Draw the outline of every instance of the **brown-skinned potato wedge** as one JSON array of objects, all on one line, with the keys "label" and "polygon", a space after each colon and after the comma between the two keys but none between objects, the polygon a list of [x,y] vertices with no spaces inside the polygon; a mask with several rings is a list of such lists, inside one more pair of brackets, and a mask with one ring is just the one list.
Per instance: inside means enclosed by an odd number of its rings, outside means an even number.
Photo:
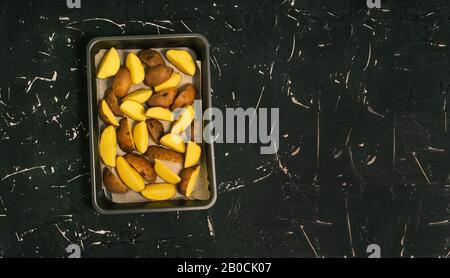
[{"label": "brown-skinned potato wedge", "polygon": [[153,67],[162,64],[164,65],[165,63],[164,59],[162,57],[159,52],[152,49],[144,49],[146,50],[141,50],[137,55],[141,61],[149,67]]},{"label": "brown-skinned potato wedge", "polygon": [[128,94],[128,92],[131,86],[131,76],[130,72],[127,68],[122,66],[117,73],[114,78],[112,85],[112,89],[114,93],[117,97],[123,97]]},{"label": "brown-skinned potato wedge", "polygon": [[188,83],[179,88],[177,96],[174,101],[170,109],[173,110],[177,108],[181,108],[186,106],[187,105],[192,105],[194,102],[196,95],[196,90],[193,84]]},{"label": "brown-skinned potato wedge", "polygon": [[147,127],[150,136],[155,143],[159,144],[159,140],[164,134],[164,127],[160,121],[156,119],[149,119],[147,120],[146,121]]},{"label": "brown-skinned potato wedge", "polygon": [[122,194],[127,192],[128,190],[127,186],[120,180],[120,178],[113,174],[111,170],[109,168],[105,167],[103,171],[103,182],[106,188],[111,192],[116,193],[120,193]]},{"label": "brown-skinned potato wedge", "polygon": [[169,108],[172,104],[175,98],[177,93],[177,89],[174,87],[163,91],[153,94],[150,98],[146,103],[149,107],[158,107]]},{"label": "brown-skinned potato wedge", "polygon": [[144,156],[137,154],[133,153],[129,153],[129,154],[124,155],[124,159],[145,179],[150,183],[154,183],[156,180],[156,173],[152,165]]},{"label": "brown-skinned potato wedge", "polygon": [[163,83],[168,80],[171,76],[173,72],[173,68],[170,67],[164,64],[160,64],[155,66],[148,69],[145,75],[145,79],[144,81],[147,86],[154,87],[159,85]]},{"label": "brown-skinned potato wedge", "polygon": [[151,160],[157,159],[159,160],[163,160],[170,161],[178,163],[182,163],[184,162],[184,158],[183,154],[178,153],[172,150],[159,146],[152,145],[150,146],[149,146],[145,155],[147,157]]},{"label": "brown-skinned potato wedge", "polygon": [[119,106],[118,100],[112,89],[108,89],[105,93],[105,97],[104,98],[111,110],[116,116],[123,116],[123,114],[120,109]]},{"label": "brown-skinned potato wedge", "polygon": [[182,169],[179,176],[180,176],[181,180],[179,184],[179,192],[189,198],[192,193],[193,185],[194,187],[195,180],[190,181],[192,180],[190,179],[196,179],[198,175],[199,166],[193,166],[191,167]]},{"label": "brown-skinned potato wedge", "polygon": [[117,141],[121,150],[128,153],[133,151],[135,149],[130,124],[128,121],[128,118],[122,118],[119,122],[119,126],[117,129]]}]

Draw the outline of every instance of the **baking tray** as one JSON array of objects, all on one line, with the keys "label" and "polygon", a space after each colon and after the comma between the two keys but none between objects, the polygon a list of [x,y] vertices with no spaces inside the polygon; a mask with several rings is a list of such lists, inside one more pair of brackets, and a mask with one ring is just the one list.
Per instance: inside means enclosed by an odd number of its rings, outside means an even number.
[{"label": "baking tray", "polygon": [[[213,206],[217,198],[217,192],[214,157],[214,145],[203,142],[204,155],[206,160],[206,167],[208,174],[210,196],[209,200],[171,200],[160,202],[155,202],[151,201],[143,203],[114,203],[106,195],[102,188],[102,177],[100,159],[98,150],[99,132],[99,125],[97,99],[95,56],[101,49],[108,49],[112,47],[120,49],[172,48],[185,47],[189,48],[196,53],[197,59],[201,61],[200,82],[201,85],[199,89],[202,105],[203,113],[208,108],[212,107],[210,77],[210,61],[209,44],[206,38],[200,34],[172,34],[170,35],[119,36],[115,37],[97,37],[92,39],[88,44],[86,49],[87,65],[87,74],[89,125],[90,156],[91,172],[92,202],[95,209],[102,214],[113,214],[136,213],[178,211],[197,210],[204,210]],[[203,121],[202,126],[204,127],[206,123]]]}]

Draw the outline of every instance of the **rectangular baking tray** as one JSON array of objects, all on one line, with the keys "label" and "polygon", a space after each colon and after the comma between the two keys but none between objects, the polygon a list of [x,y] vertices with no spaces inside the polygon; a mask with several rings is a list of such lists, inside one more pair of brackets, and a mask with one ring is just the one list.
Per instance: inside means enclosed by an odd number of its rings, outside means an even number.
[{"label": "rectangular baking tray", "polygon": [[[102,214],[112,214],[135,213],[201,210],[208,209],[213,206],[217,198],[217,192],[214,157],[214,145],[203,142],[204,146],[204,153],[208,175],[210,196],[209,200],[172,200],[160,202],[130,203],[114,203],[108,198],[102,188],[102,179],[100,159],[98,149],[99,135],[99,127],[97,99],[95,56],[101,49],[108,49],[112,47],[119,49],[173,48],[184,47],[189,48],[195,52],[197,59],[201,61],[201,87],[199,91],[201,95],[203,113],[204,111],[212,106],[211,94],[210,63],[209,43],[203,35],[199,34],[172,34],[168,35],[121,36],[113,37],[97,37],[92,39],[88,44],[86,49],[87,65],[87,82],[89,125],[90,156],[91,172],[92,202],[95,209]],[[204,122],[202,126],[206,126]]]}]

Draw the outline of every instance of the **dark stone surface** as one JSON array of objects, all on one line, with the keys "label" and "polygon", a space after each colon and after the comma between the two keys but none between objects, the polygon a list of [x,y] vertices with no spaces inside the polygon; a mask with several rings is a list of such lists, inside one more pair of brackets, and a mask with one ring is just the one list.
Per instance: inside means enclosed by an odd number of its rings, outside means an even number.
[{"label": "dark stone surface", "polygon": [[[0,70],[0,144],[2,152],[0,171],[0,257],[63,257],[68,255],[64,249],[71,243],[80,244],[83,257],[109,256],[206,257],[258,257],[367,256],[366,247],[372,243],[379,244],[384,257],[427,257],[448,256],[450,245],[450,220],[449,142],[447,106],[450,78],[449,51],[450,37],[448,1],[382,1],[383,9],[368,11],[364,1],[215,1],[93,1],[81,0],[81,9],[68,9],[64,0],[50,1],[1,1],[0,6],[0,56],[3,65]],[[84,46],[95,36],[185,33],[190,31],[205,34],[211,43],[213,100],[216,107],[280,107],[280,147],[277,155],[260,155],[257,144],[216,144],[216,162],[219,193],[217,204],[210,211],[136,215],[100,216],[93,210],[90,199],[88,127]]]}]

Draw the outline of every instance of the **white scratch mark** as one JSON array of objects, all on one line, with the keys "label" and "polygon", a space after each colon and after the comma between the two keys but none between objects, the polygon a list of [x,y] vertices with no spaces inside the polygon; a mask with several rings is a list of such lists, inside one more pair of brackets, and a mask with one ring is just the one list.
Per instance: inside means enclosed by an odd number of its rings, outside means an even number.
[{"label": "white scratch mark", "polygon": [[47,166],[43,165],[41,166],[37,166],[29,168],[28,168],[18,171],[8,174],[2,178],[2,181],[12,176],[22,173],[30,171],[37,169],[41,169],[44,173],[46,173],[45,168]]},{"label": "white scratch mark", "polygon": [[296,37],[294,33],[293,35],[293,41],[292,48],[290,56],[287,61],[288,62],[290,62],[291,58],[292,59],[295,49],[296,40],[295,37]]},{"label": "white scratch mark", "polygon": [[430,180],[429,179],[420,162],[417,157],[415,152],[412,152],[412,155],[414,158],[424,177],[425,177],[429,185],[431,184]]},{"label": "white scratch mark", "polygon": [[58,72],[54,71],[52,78],[48,78],[40,77],[39,76],[35,77],[34,78],[32,81],[28,81],[28,83],[27,87],[25,91],[25,93],[28,93],[31,89],[32,86],[36,80],[46,81],[48,82],[52,82],[56,81],[57,77],[57,73]]},{"label": "white scratch mark", "polygon": [[314,253],[317,259],[319,257],[317,252],[311,242],[309,238],[304,229],[304,226],[302,225],[300,225],[300,227],[304,236],[306,239],[309,245]]}]

